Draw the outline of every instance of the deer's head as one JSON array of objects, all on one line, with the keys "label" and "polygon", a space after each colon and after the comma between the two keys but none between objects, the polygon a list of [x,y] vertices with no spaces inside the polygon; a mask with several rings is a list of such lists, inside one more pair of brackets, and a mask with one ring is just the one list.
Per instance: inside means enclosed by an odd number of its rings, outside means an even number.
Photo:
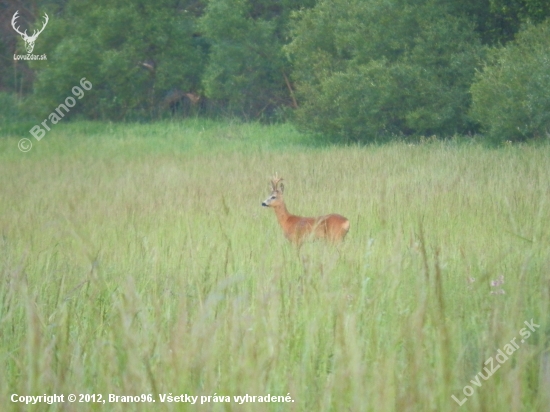
[{"label": "deer's head", "polygon": [[16,28],[16,21],[18,17],[18,12],[17,10],[12,19],[12,26],[17,33],[22,37],[25,42],[25,48],[29,54],[33,52],[35,42],[40,33],[44,30],[49,20],[48,16],[45,12],[44,17],[44,22],[42,28],[39,30],[34,30],[32,35],[28,37],[26,30],[23,32],[20,31],[18,25]]},{"label": "deer's head", "polygon": [[263,203],[262,201],[262,206],[267,207],[273,207],[283,203],[283,196],[284,186],[282,182],[283,178],[278,178],[276,175],[271,181],[271,188],[272,190],[270,195]]}]

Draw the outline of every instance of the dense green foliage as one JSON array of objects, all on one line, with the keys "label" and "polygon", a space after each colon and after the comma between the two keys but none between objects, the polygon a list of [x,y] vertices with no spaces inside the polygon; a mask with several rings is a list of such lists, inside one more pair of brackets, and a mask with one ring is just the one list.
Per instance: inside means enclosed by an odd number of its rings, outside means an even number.
[{"label": "dense green foliage", "polygon": [[494,15],[498,18],[501,28],[500,32],[501,34],[500,39],[505,40],[509,40],[513,38],[514,34],[520,31],[522,25],[526,23],[533,23],[537,24],[543,22],[546,18],[550,17],[550,3],[546,0],[490,0],[490,9]]},{"label": "dense green foliage", "polygon": [[494,52],[492,58],[478,75],[476,81],[472,87],[473,103],[472,114],[483,126],[488,135],[495,140],[524,140],[530,138],[537,138],[550,136],[550,99],[548,93],[550,89],[550,21],[540,25],[532,27],[521,33],[516,41]]},{"label": "dense green foliage", "polygon": [[312,10],[303,12],[293,34],[295,40],[288,47],[294,65],[301,106],[297,114],[298,122],[308,129],[355,140],[367,140],[389,134],[451,134],[468,131],[469,123],[466,113],[469,106],[469,87],[482,50],[480,42],[466,20],[441,13],[430,2],[386,1],[382,0],[364,1],[331,0],[321,2]]},{"label": "dense green foliage", "polygon": [[127,115],[153,117],[166,99],[174,90],[196,91],[200,86],[200,73],[204,68],[205,46],[193,36],[196,28],[192,10],[187,10],[182,2],[173,0],[161,0],[153,2],[142,0],[138,1],[117,1],[116,8],[111,1],[80,1],[68,2],[64,19],[54,20],[44,33],[44,44],[53,45],[47,67],[39,70],[35,87],[36,103],[41,109],[50,111],[63,101],[73,87],[84,77],[93,83],[93,91],[72,110],[72,114],[80,112],[91,118],[105,118],[122,119]]},{"label": "dense green foliage", "polygon": [[272,114],[276,108],[292,105],[292,98],[288,83],[290,68],[282,49],[285,39],[290,10],[305,6],[313,1],[286,1],[276,2],[269,0],[258,1],[238,0],[209,0],[204,16],[200,19],[202,32],[211,45],[207,67],[202,79],[205,93],[209,98],[225,102],[226,112],[256,118]]},{"label": "dense green foliage", "polygon": [[[161,0],[157,1],[23,0],[19,5],[22,27],[30,30],[41,25],[41,13],[50,13],[50,23],[37,42],[36,53],[47,53],[48,61],[13,60],[12,54],[22,53],[23,43],[12,29],[9,17],[16,11],[16,5],[0,1],[0,9],[7,18],[0,22],[0,55],[8,64],[0,66],[0,92],[16,95],[3,100],[15,101],[22,111],[16,116],[36,125],[70,95],[71,90],[84,76],[95,86],[68,114],[90,119],[151,120],[171,116],[224,116],[252,119],[293,121],[303,129],[346,141],[367,141],[398,136],[446,136],[484,131],[496,133],[492,120],[472,107],[472,94],[479,95],[481,77],[477,77],[475,90],[471,90],[476,71],[502,60],[518,68],[526,64],[518,53],[508,53],[505,46],[521,37],[522,32],[542,25],[550,15],[550,3],[543,0],[349,0]],[[523,139],[550,127],[544,114],[537,111],[545,105],[534,104],[529,116],[537,118],[537,131],[523,133]],[[485,83],[483,95],[498,95],[497,82]],[[521,96],[521,82],[511,80],[511,94]],[[493,106],[484,108],[487,112],[500,110],[497,100],[484,99]],[[502,128],[504,140],[518,137]],[[513,124],[513,128],[523,128],[525,124]]]}]

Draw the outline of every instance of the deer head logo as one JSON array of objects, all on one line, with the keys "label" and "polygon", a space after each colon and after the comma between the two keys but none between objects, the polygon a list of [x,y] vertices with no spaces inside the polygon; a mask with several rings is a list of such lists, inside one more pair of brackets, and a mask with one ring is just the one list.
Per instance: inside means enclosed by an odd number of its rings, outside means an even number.
[{"label": "deer head logo", "polygon": [[35,42],[40,33],[44,30],[49,20],[48,14],[44,13],[44,18],[45,20],[41,29],[39,30],[34,30],[32,36],[27,36],[27,31],[21,32],[17,26],[16,28],[16,21],[18,17],[18,12],[17,10],[12,19],[12,26],[17,33],[22,37],[25,42],[25,48],[29,54],[33,52]]}]

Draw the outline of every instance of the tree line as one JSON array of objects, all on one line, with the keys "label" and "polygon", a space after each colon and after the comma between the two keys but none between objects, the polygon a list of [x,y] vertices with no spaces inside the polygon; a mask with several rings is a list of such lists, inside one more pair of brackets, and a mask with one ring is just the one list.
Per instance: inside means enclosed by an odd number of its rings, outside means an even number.
[{"label": "tree line", "polygon": [[[550,133],[550,5],[547,0],[130,0],[53,0],[12,2],[0,0],[0,106],[0,116],[46,116],[84,76],[94,84],[94,88],[71,112],[71,116],[89,119],[150,120],[175,116],[226,116],[265,121],[291,121],[304,130],[348,141],[367,141],[405,136],[445,136],[480,133],[496,140],[522,140],[547,137]],[[47,54],[47,61],[14,60],[13,54],[25,54],[25,45],[10,25],[16,9],[21,16],[21,25],[30,29],[40,26],[43,13],[50,15],[48,25],[36,42],[35,53]]]}]

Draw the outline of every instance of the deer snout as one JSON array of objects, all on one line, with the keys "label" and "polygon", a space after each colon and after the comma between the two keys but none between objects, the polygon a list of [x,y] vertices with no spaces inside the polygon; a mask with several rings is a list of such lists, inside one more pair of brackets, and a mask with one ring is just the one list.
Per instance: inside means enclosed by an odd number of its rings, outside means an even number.
[{"label": "deer snout", "polygon": [[265,201],[260,204],[264,207],[268,207],[267,203]]}]

